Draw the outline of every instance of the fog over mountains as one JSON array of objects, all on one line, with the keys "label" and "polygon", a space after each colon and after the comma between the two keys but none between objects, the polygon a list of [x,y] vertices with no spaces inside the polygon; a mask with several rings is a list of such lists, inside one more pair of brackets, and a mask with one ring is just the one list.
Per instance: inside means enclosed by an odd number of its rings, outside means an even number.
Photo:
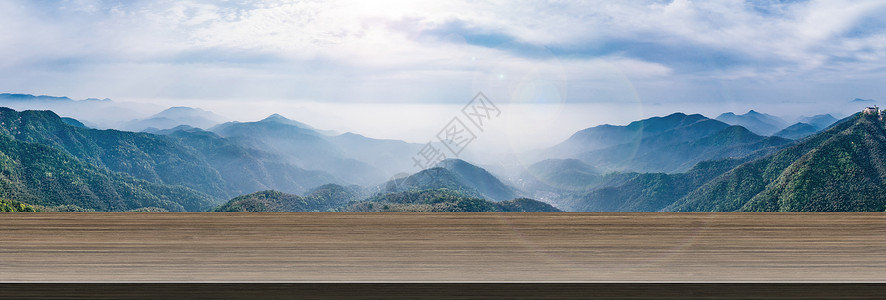
[{"label": "fog over mountains", "polygon": [[[499,161],[484,161],[448,156],[425,169],[417,167],[413,158],[434,145],[368,137],[357,133],[325,130],[276,114],[254,122],[231,121],[204,109],[174,106],[151,116],[118,122],[120,129],[94,129],[95,120],[59,116],[56,111],[0,109],[0,199],[47,211],[436,211],[886,211],[886,193],[880,192],[886,139],[886,125],[878,113],[857,113],[840,120],[829,114],[783,118],[751,110],[743,114],[724,112],[714,119],[698,114],[675,113],[637,120],[626,125],[598,125],[575,132],[568,139],[540,150],[527,149],[515,157],[529,164],[498,165]],[[113,103],[109,100],[2,94],[0,103],[58,106],[60,111]]]}]

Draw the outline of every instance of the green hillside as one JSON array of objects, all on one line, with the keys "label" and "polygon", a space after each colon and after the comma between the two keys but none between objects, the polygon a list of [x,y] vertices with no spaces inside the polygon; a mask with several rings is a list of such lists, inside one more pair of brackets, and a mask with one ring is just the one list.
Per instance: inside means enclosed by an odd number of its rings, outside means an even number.
[{"label": "green hillside", "polygon": [[93,209],[99,211],[123,211],[146,207],[158,207],[170,211],[204,211],[212,206],[209,196],[184,187],[158,184],[134,178],[126,174],[114,172],[85,163],[59,149],[43,145],[15,140],[7,135],[0,134],[0,198],[11,199],[29,204],[49,207],[62,206],[71,206],[70,210],[85,209]]},{"label": "green hillside", "polygon": [[656,173],[613,174],[606,177],[620,176],[623,180],[611,181],[611,184],[583,193],[569,194],[557,200],[558,205],[569,211],[606,212],[626,211],[637,212],[659,211],[715,177],[729,170],[739,164],[742,160],[722,160],[718,161],[708,161],[700,163],[687,172],[674,174]]},{"label": "green hillside", "polygon": [[592,167],[577,159],[547,159],[531,165],[519,175],[517,183],[522,190],[536,193],[541,192],[559,193],[589,190],[602,181],[604,177],[601,173]]},{"label": "green hillside", "polygon": [[34,212],[36,211],[34,207],[28,204],[20,202],[14,200],[4,199],[0,199],[0,212]]},{"label": "green hillside", "polygon": [[168,137],[144,133],[137,133],[113,130],[99,130],[70,126],[52,111],[25,111],[19,112],[6,108],[0,108],[0,134],[7,136],[19,141],[40,144],[57,148],[75,157],[83,162],[114,171],[126,173],[136,178],[159,184],[180,185],[191,188],[222,199],[231,197],[225,190],[225,183],[217,171],[204,161],[194,149],[181,144]]},{"label": "green hillside", "polygon": [[886,210],[886,162],[883,157],[886,152],[886,126],[876,116],[857,114],[821,133],[809,137],[798,144],[761,159],[740,166],[718,177],[667,208],[673,211],[881,211]]},{"label": "green hillside", "polygon": [[423,170],[408,177],[391,180],[380,187],[382,192],[389,193],[417,190],[425,190],[446,189],[458,192],[471,197],[500,201],[516,198],[517,191],[504,183],[486,170],[459,159],[448,159],[438,163],[436,167]]},{"label": "green hillside", "polygon": [[440,212],[515,212],[519,211],[530,212],[554,212],[559,210],[548,204],[534,200],[523,198],[499,202],[493,202],[470,196],[454,190],[442,188],[441,189],[413,190],[403,192],[382,194],[376,195],[362,202],[355,203],[342,209],[342,211],[355,211],[359,212],[380,211]]},{"label": "green hillside", "polygon": [[287,163],[280,157],[262,150],[245,147],[229,139],[221,137],[214,133],[196,128],[182,126],[169,130],[157,131],[162,134],[178,139],[182,143],[195,149],[209,165],[218,171],[225,183],[225,189],[229,194],[240,195],[265,190],[276,190],[288,193],[303,193],[312,188],[328,183],[335,183],[340,181],[327,172],[310,170],[306,170]]},{"label": "green hillside", "polygon": [[351,202],[358,200],[359,194],[355,188],[342,186],[333,184],[328,184],[312,190],[308,195],[300,196],[271,190],[253,193],[237,197],[218,207],[213,211],[220,212],[308,212],[327,211],[334,210]]}]

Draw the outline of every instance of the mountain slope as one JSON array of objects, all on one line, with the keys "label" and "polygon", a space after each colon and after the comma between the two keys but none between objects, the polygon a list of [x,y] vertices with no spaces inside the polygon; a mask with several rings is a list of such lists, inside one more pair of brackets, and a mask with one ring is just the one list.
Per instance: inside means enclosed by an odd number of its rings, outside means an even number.
[{"label": "mountain slope", "polygon": [[605,170],[616,171],[661,172],[685,172],[699,162],[706,160],[716,160],[741,157],[753,154],[759,151],[771,151],[791,141],[780,138],[768,138],[757,135],[740,126],[730,126],[715,120],[706,119],[689,125],[665,131],[659,134],[647,137],[634,142],[588,152],[575,156],[589,164]]},{"label": "mountain slope", "polygon": [[469,197],[482,198],[483,196],[476,188],[467,183],[457,174],[440,166],[420,171],[407,177],[393,179],[385,183],[380,190],[381,193],[394,193],[407,191],[426,190],[445,189],[457,192]]},{"label": "mountain slope", "polygon": [[776,132],[787,127],[788,125],[786,121],[778,117],[750,110],[749,112],[742,115],[737,115],[731,112],[725,113],[715,118],[717,120],[732,125],[736,125],[744,127],[759,135],[770,136]]},{"label": "mountain slope", "polygon": [[430,190],[443,188],[459,192],[467,196],[498,201],[510,200],[516,197],[515,189],[505,184],[486,170],[459,159],[448,159],[439,163],[436,167],[424,170],[407,177],[388,181],[383,187],[383,193],[400,192],[414,190]]},{"label": "mountain slope", "polygon": [[719,126],[713,123],[711,131],[697,132],[690,130],[680,130],[680,129],[711,120],[699,114],[688,115],[681,113],[675,113],[664,117],[654,117],[632,122],[625,126],[602,125],[584,129],[575,133],[565,141],[546,150],[545,155],[550,158],[569,158],[582,153],[628,143],[635,143],[642,139],[652,137],[670,131],[678,130],[670,133],[673,138],[680,138],[675,143],[702,137],[727,127],[726,123]]},{"label": "mountain slope", "polygon": [[100,211],[123,211],[147,207],[155,207],[170,211],[203,211],[211,206],[211,197],[184,187],[163,185],[136,179],[126,174],[109,171],[81,161],[59,149],[44,145],[16,140],[6,134],[0,134],[0,197],[40,206],[72,206]]},{"label": "mountain slope", "polygon": [[340,135],[328,136],[326,139],[337,146],[338,151],[345,157],[351,158],[366,163],[390,176],[397,173],[406,172],[415,168],[413,160],[411,158],[425,146],[421,144],[408,143],[404,141],[397,140],[375,139],[348,132]]},{"label": "mountain slope", "polygon": [[6,108],[0,108],[0,134],[5,134],[19,141],[42,144],[60,149],[87,163],[106,168],[112,171],[127,173],[137,178],[160,184],[179,185],[191,188],[219,198],[229,197],[224,187],[225,183],[217,171],[205,162],[195,150],[179,143],[175,140],[168,137],[144,133],[137,133],[113,130],[100,130],[75,127],[65,124],[59,116],[50,111],[25,111],[19,112]]},{"label": "mountain slope", "polygon": [[799,122],[809,124],[813,126],[819,130],[823,130],[832,125],[839,120],[829,114],[821,114],[810,117],[801,118]]},{"label": "mountain slope", "polygon": [[458,175],[463,182],[474,188],[487,198],[491,200],[502,201],[512,199],[516,196],[515,190],[501,181],[495,176],[484,169],[460,159],[447,159],[438,163],[438,166],[446,169]]},{"label": "mountain slope", "polygon": [[710,180],[740,164],[742,160],[729,159],[717,161],[708,161],[700,163],[687,172],[674,174],[658,173],[625,174],[628,179],[620,182],[616,181],[611,184],[583,193],[576,193],[559,198],[554,201],[558,206],[568,211],[595,212],[648,212],[661,210]]},{"label": "mountain slope", "polygon": [[325,136],[303,124],[290,120],[278,115],[274,115],[257,122],[231,122],[212,127],[211,131],[242,146],[259,150],[276,155],[286,162],[301,168],[309,170],[323,170],[348,183],[364,185],[375,184],[383,181],[387,178],[384,173],[364,162],[346,156],[337,145],[327,140]]},{"label": "mountain slope", "polygon": [[420,212],[555,212],[560,211],[548,204],[534,200],[523,198],[497,202],[493,202],[463,194],[459,192],[443,188],[443,189],[413,190],[395,193],[379,194],[362,202],[355,203],[343,208],[343,211],[356,211],[360,212],[373,211],[397,211]]},{"label": "mountain slope", "polygon": [[325,184],[340,182],[334,176],[326,172],[305,170],[289,164],[276,155],[256,149],[244,147],[228,139],[223,138],[212,132],[185,126],[181,126],[173,129],[158,131],[157,133],[176,138],[184,144],[196,149],[211,166],[219,172],[226,184],[226,191],[230,194],[241,195],[266,190],[275,190],[290,193],[302,193],[311,188]]},{"label": "mountain slope", "polygon": [[886,207],[886,162],[883,158],[886,153],[886,127],[876,116],[864,115],[859,113],[819,134],[811,136],[798,144],[752,162],[739,166],[706,184],[667,208],[673,211],[883,211]]},{"label": "mountain slope", "polygon": [[792,139],[799,139],[810,135],[815,133],[819,131],[820,129],[813,125],[806,123],[796,123],[772,135]]},{"label": "mountain slope", "polygon": [[294,195],[271,190],[258,192],[237,197],[214,209],[217,212],[297,212],[328,211],[342,206],[356,200],[359,194],[352,188],[331,184],[317,188],[307,195],[303,196]]},{"label": "mountain slope", "polygon": [[600,180],[602,175],[599,171],[592,167],[577,159],[550,159],[541,161],[529,166],[524,173],[520,175],[523,184],[521,188],[525,190],[543,190],[556,191],[563,190],[567,191],[580,190],[584,189]]},{"label": "mountain slope", "polygon": [[80,121],[73,118],[66,117],[62,117],[61,119],[63,123],[75,127],[83,128],[87,128],[88,127],[81,122]]}]

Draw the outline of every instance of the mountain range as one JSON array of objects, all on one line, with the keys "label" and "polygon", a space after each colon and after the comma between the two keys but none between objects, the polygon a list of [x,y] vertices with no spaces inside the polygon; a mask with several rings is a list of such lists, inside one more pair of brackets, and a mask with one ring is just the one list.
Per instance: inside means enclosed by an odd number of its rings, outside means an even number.
[{"label": "mountain range", "polygon": [[[534,153],[537,161],[503,178],[463,159],[447,159],[426,170],[416,170],[411,159],[424,145],[321,130],[276,114],[256,122],[222,122],[210,112],[178,106],[132,124],[159,123],[143,132],[95,129],[74,118],[63,118],[51,111],[18,111],[0,107],[0,207],[7,210],[79,211],[559,211],[886,211],[881,188],[886,168],[880,158],[886,149],[886,127],[879,116],[859,113],[839,121],[829,114],[798,118],[792,126],[776,122],[771,115],[751,111],[744,115],[724,114],[714,120],[697,114],[678,113],[635,121],[625,126],[603,125],[580,130],[560,144]],[[36,99],[25,96],[6,96],[10,101],[81,102],[67,98]],[[770,133],[762,136],[744,125]]]},{"label": "mountain range", "polygon": [[810,117],[804,117],[800,119],[800,121],[773,134],[773,135],[790,139],[800,139],[821,131],[838,121],[838,120],[829,114],[823,114]]},{"label": "mountain range", "polygon": [[886,149],[886,125],[876,116],[859,113],[819,134],[810,137],[797,144],[766,157],[744,164],[721,175],[668,207],[671,211],[885,211],[886,205],[886,163],[883,159]]},{"label": "mountain range", "polygon": [[737,115],[731,112],[724,113],[715,118],[717,120],[732,125],[736,125],[744,127],[758,135],[769,136],[788,126],[787,122],[780,118],[775,116],[750,110],[749,112],[741,115]]},{"label": "mountain range", "polygon": [[663,117],[655,117],[633,122],[625,126],[602,125],[579,131],[563,142],[547,150],[546,157],[557,158],[575,158],[604,172],[620,171],[625,172],[682,172],[688,170],[698,163],[705,160],[715,160],[766,154],[792,141],[784,138],[760,136],[740,126],[734,126],[696,114],[688,115],[681,113],[676,113]]},{"label": "mountain range", "polygon": [[[204,211],[213,205],[211,196],[180,185],[163,184],[155,172],[155,181],[140,179],[129,173],[114,171],[102,162],[103,155],[95,155],[87,151],[73,151],[82,156],[83,160],[60,146],[66,142],[76,142],[75,134],[87,130],[67,125],[51,112],[17,112],[7,109],[0,109],[0,153],[0,197],[40,207],[50,207],[46,210],[75,211],[87,210],[108,211],[123,211],[151,207],[169,211]],[[83,145],[82,150],[91,149],[95,144]],[[109,166],[123,167],[125,160]],[[47,123],[35,122],[31,119],[41,119]],[[55,130],[59,135],[48,135]],[[144,171],[140,168],[129,168],[133,170]]]},{"label": "mountain range", "polygon": [[[309,194],[293,201],[309,201],[296,206],[271,207],[266,210],[307,211],[335,209],[346,203],[333,201],[329,195],[342,193],[331,191],[359,176],[368,176],[360,170],[377,171],[368,164],[344,156],[343,145],[373,149],[391,148],[402,153],[415,149],[414,145],[397,141],[372,139],[351,134],[325,136],[300,123],[275,115],[258,122],[220,124],[209,131],[184,125],[151,133],[92,129],[71,118],[64,119],[49,111],[18,111],[0,107],[0,151],[7,160],[0,162],[2,179],[0,197],[34,206],[47,211],[128,211],[203,211],[233,197],[237,203],[267,202],[260,197],[235,197],[260,191],[275,190]],[[515,199],[516,191],[486,171],[465,161],[442,161],[440,169],[452,173],[459,185],[454,191],[472,191],[479,197],[503,201]],[[384,175],[369,173],[370,179],[358,182],[383,182]],[[333,174],[319,170],[302,168],[294,164],[308,162],[307,166],[332,170]],[[375,157],[374,164],[384,163],[384,156],[365,155],[363,159]],[[349,201],[366,199],[368,195],[361,191],[358,198],[348,197]],[[528,208],[535,207],[524,199],[516,202]],[[429,184],[421,188],[439,189],[440,185]],[[496,211],[518,208],[505,208],[496,204]],[[230,205],[218,210],[237,210]],[[267,195],[290,194],[276,191]],[[352,176],[341,180],[341,173]]]},{"label": "mountain range", "polygon": [[173,128],[184,125],[187,126],[206,129],[224,122],[225,118],[208,111],[197,108],[185,107],[177,106],[179,107],[172,107],[149,117],[145,119],[135,119],[122,126],[126,129],[134,131],[153,131]]}]

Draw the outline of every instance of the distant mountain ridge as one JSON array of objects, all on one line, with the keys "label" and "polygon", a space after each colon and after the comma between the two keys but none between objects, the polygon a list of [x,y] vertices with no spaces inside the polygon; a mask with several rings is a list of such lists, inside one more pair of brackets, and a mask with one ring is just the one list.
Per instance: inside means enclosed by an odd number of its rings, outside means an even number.
[{"label": "distant mountain ridge", "polygon": [[225,121],[225,118],[208,111],[202,109],[189,107],[178,106],[169,108],[154,115],[146,119],[138,120],[134,120],[125,125],[126,128],[135,131],[142,131],[148,129],[159,130],[168,129],[184,125],[199,128],[207,129]]},{"label": "distant mountain ridge", "polygon": [[830,114],[821,114],[810,117],[801,118],[799,122],[809,124],[813,126],[819,130],[823,130],[837,122],[839,120]]},{"label": "distant mountain ridge", "polygon": [[[654,117],[632,122],[626,126],[602,125],[584,129],[575,133],[565,141],[548,149],[548,156],[556,158],[565,158],[582,153],[637,141],[647,137],[654,136],[670,130],[692,126],[699,122],[704,122],[710,119],[698,114],[688,115],[681,113],[676,113],[663,117]],[[721,129],[726,127],[724,123]]]},{"label": "distant mountain ridge", "polygon": [[342,150],[325,136],[309,127],[293,122],[278,115],[274,115],[257,122],[232,122],[221,124],[209,130],[242,146],[275,154],[282,160],[297,167],[309,170],[324,170],[346,182],[363,185],[375,184],[383,181],[386,177],[384,173],[365,162],[346,156]]},{"label": "distant mountain ridge", "polygon": [[798,139],[814,134],[820,130],[815,126],[807,123],[796,123],[780,131],[775,133],[774,136],[782,137],[790,139]]},{"label": "distant mountain ridge", "polygon": [[110,102],[111,100],[107,98],[103,99],[91,98],[80,100],[74,100],[68,97],[63,97],[43,95],[20,94],[10,93],[0,93],[0,101],[38,101],[51,102],[62,101],[66,102],[71,101],[80,101],[103,102]]},{"label": "distant mountain ridge", "polygon": [[211,132],[187,126],[181,126],[172,129],[159,131],[155,133],[172,137],[197,150],[212,167],[216,169],[225,181],[229,192],[236,195],[240,195],[265,190],[276,190],[289,193],[301,193],[313,187],[329,183],[343,183],[338,179],[327,172],[316,170],[306,170],[290,164],[276,154],[244,146]]},{"label": "distant mountain ridge", "polygon": [[520,175],[522,182],[522,188],[529,190],[566,191],[572,191],[584,189],[600,180],[603,174],[598,170],[577,159],[547,159],[531,165]]},{"label": "distant mountain ridge", "polygon": [[576,158],[604,172],[620,171],[635,172],[683,172],[691,168],[700,161],[725,159],[751,155],[761,151],[772,151],[790,142],[786,139],[765,137],[757,135],[740,126],[734,126],[696,114],[688,115],[681,113],[676,113],[661,117],[655,117],[633,122],[626,126],[603,125],[582,130],[576,133],[566,141],[547,150],[547,157]]},{"label": "distant mountain ridge", "polygon": [[724,113],[715,118],[717,120],[732,125],[738,125],[744,127],[753,132],[759,135],[766,136],[770,136],[782,129],[786,128],[789,124],[784,120],[778,117],[763,113],[756,112],[755,110],[751,110],[742,115],[737,115],[731,112]]}]

